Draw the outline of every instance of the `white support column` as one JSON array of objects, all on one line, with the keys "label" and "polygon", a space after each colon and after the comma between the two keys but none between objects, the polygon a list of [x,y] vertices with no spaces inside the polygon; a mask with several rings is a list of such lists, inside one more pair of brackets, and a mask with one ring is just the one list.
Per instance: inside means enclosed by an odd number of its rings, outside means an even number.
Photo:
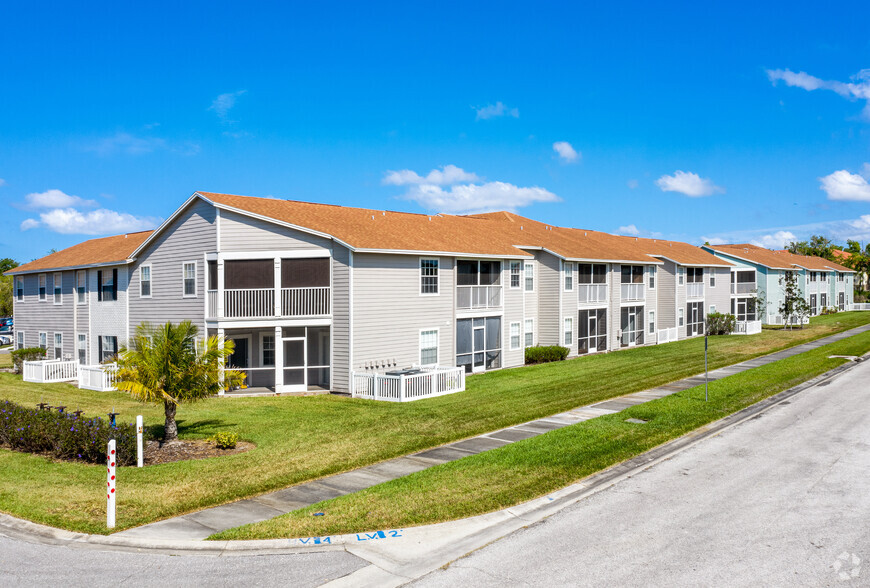
[{"label": "white support column", "polygon": [[[219,327],[217,330],[217,335],[220,341],[219,346],[221,350],[224,348],[224,344],[225,330]],[[220,362],[221,377],[220,378],[222,383],[224,380],[224,370],[225,362],[222,358]],[[226,393],[222,384],[220,391],[218,393],[220,397]]]},{"label": "white support column", "polygon": [[281,316],[282,307],[281,294],[281,257],[274,257],[274,316],[279,317]]},{"label": "white support column", "polygon": [[275,391],[278,392],[283,388],[283,353],[282,328],[277,326],[274,328],[275,336]]},{"label": "white support column", "polygon": [[215,316],[219,318],[224,318],[224,262],[220,254],[218,254],[217,265],[217,306]]}]

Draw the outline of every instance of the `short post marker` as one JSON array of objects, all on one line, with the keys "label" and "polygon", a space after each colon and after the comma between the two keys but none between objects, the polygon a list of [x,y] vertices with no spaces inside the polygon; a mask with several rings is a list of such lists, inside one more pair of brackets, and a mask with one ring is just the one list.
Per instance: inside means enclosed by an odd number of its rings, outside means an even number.
[{"label": "short post marker", "polygon": [[113,439],[108,442],[107,461],[107,528],[115,528],[116,484],[116,441]]},{"label": "short post marker", "polygon": [[705,402],[709,401],[708,400],[708,337],[705,333]]},{"label": "short post marker", "polygon": [[136,421],[137,441],[137,467],[143,467],[143,418],[141,415],[137,415]]}]

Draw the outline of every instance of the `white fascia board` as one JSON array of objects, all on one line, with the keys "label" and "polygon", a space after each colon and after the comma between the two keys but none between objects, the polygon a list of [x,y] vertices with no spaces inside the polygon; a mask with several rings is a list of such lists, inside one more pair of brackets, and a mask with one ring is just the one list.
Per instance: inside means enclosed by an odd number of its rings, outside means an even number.
[{"label": "white fascia board", "polygon": [[572,257],[564,257],[565,261],[580,262],[600,263],[623,264],[633,264],[663,266],[664,262],[652,259],[646,260],[609,259],[588,258]]},{"label": "white fascia board", "polygon": [[715,252],[727,257],[731,257],[750,264],[763,267],[770,269],[788,270],[789,271],[795,268],[791,267],[770,266],[763,263],[736,255],[729,252],[725,252],[714,250]]},{"label": "white fascia board", "polygon": [[681,266],[688,267],[708,267],[731,268],[736,267],[732,264],[728,264],[702,263],[687,263],[678,261],[675,259],[668,257],[664,255],[654,254],[650,254],[656,257],[661,258]]},{"label": "white fascia board", "polygon": [[447,251],[413,250],[376,249],[366,248],[357,248],[352,250],[358,253],[375,253],[386,254],[409,255],[438,256],[478,259],[484,258],[489,259],[533,259],[533,256],[529,255],[502,254],[482,253],[453,252]]},{"label": "white fascia board", "polygon": [[123,266],[128,265],[134,262],[134,259],[127,259],[125,260],[115,261],[69,266],[29,270],[17,272],[14,269],[6,272],[2,275],[21,275],[46,273],[95,268],[115,266]]}]

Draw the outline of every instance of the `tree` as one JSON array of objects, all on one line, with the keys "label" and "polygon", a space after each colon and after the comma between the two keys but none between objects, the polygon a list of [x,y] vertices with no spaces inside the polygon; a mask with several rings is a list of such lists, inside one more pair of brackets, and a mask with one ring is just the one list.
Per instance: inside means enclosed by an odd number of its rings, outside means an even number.
[{"label": "tree", "polygon": [[785,324],[790,327],[795,320],[802,326],[804,317],[809,316],[810,312],[809,305],[801,295],[798,285],[797,273],[794,271],[786,271],[779,281],[783,289],[783,300],[779,307],[778,311],[785,321]]},{"label": "tree", "polygon": [[791,253],[799,255],[804,255],[821,257],[826,259],[833,260],[832,250],[838,247],[827,238],[820,235],[813,235],[809,242],[805,241],[797,242],[791,242],[787,248]]},{"label": "tree", "polygon": [[10,258],[0,259],[0,316],[11,316],[13,313],[13,286],[14,278],[11,276],[6,276],[1,274],[18,267],[19,263]]},{"label": "tree", "polygon": [[224,374],[236,378],[241,376],[236,372],[222,370],[222,364],[233,351],[233,342],[214,336],[201,340],[197,340],[198,328],[189,321],[184,321],[177,325],[168,322],[164,325],[156,328],[146,324],[140,324],[130,346],[121,348],[117,362],[115,387],[125,391],[141,402],[163,403],[165,418],[164,443],[175,441],[177,437],[176,411],[178,404],[203,399],[218,393],[223,387]]},{"label": "tree", "polygon": [[747,300],[747,311],[753,314],[756,320],[764,322],[767,318],[766,316],[767,312],[767,302],[765,296],[756,288],[751,291],[756,295]]}]

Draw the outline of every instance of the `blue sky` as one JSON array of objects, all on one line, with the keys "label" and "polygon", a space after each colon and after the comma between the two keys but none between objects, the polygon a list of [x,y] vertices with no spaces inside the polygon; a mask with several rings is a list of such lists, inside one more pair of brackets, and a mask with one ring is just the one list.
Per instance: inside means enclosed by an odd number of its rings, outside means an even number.
[{"label": "blue sky", "polygon": [[138,8],[111,3],[68,4],[32,2],[4,8],[0,43],[0,197],[5,204],[0,225],[0,254],[23,262],[91,237],[153,227],[197,189],[403,211],[466,212],[506,208],[547,223],[695,242],[755,242],[773,247],[815,233],[870,241],[870,6],[862,3],[790,3],[788,10],[751,3],[712,7],[696,2],[659,7],[649,3],[296,3],[150,2]]}]

